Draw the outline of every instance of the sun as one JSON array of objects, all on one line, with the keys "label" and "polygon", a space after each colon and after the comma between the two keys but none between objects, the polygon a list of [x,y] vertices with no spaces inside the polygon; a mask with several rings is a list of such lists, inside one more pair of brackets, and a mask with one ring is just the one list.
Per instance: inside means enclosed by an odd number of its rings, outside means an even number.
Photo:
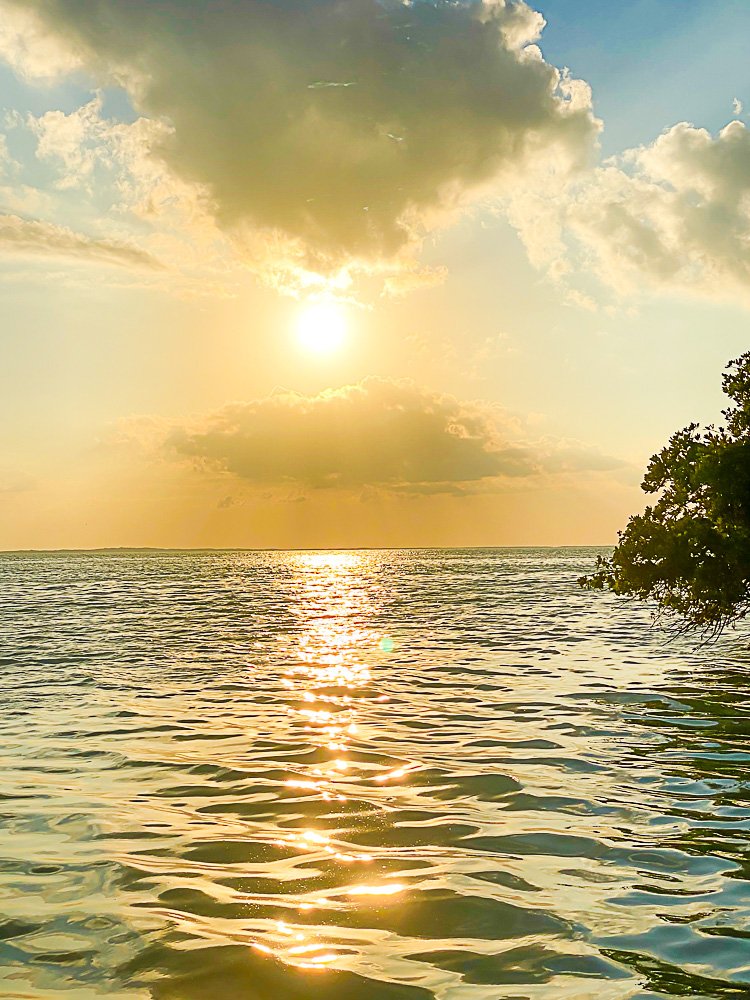
[{"label": "sun", "polygon": [[344,310],[340,303],[333,301],[317,301],[306,305],[300,313],[297,322],[297,337],[300,345],[312,353],[323,355],[332,353],[341,348],[344,342],[347,330],[347,322]]}]

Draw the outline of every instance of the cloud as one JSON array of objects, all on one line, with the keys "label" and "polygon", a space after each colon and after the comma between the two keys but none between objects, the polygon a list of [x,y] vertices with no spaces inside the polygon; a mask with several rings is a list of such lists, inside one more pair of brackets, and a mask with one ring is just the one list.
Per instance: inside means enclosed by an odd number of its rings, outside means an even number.
[{"label": "cloud", "polygon": [[750,306],[750,132],[741,121],[733,121],[716,135],[684,122],[665,131],[652,144],[629,150],[574,183],[563,198],[528,195],[519,199],[510,214],[526,243],[532,261],[564,281],[576,272],[592,269],[604,284],[624,296],[650,291],[737,299]]},{"label": "cloud", "polygon": [[683,122],[664,132],[652,145],[627,152],[618,165],[602,168],[571,209],[569,221],[576,236],[592,252],[599,275],[611,286],[628,292],[644,281],[657,290],[694,292],[714,296],[737,295],[750,302],[750,134],[742,122],[733,121],[716,136]]},{"label": "cloud", "polygon": [[110,240],[99,240],[63,227],[32,219],[25,219],[13,214],[0,214],[0,253],[22,257],[43,255],[85,260],[95,263],[111,264],[128,267],[157,268],[162,266],[150,255],[136,247]]},{"label": "cloud", "polygon": [[[374,266],[389,259],[408,270],[404,256],[427,231],[447,223],[469,200],[505,191],[541,163],[561,175],[588,163],[598,132],[587,87],[546,64],[534,43],[545,21],[523,3],[503,0],[411,0],[286,0],[276,3],[230,0],[103,0],[83,6],[78,0],[3,0],[5,10],[21,11],[35,33],[67,51],[70,66],[81,62],[100,82],[123,84],[142,115],[170,126],[154,137],[153,149],[176,177],[199,187],[220,226],[241,242],[246,232],[273,234],[295,266],[326,274],[344,266]],[[16,66],[32,53],[18,30],[16,43],[4,46]],[[77,153],[68,146],[63,155],[74,165]],[[65,122],[59,118],[46,124],[59,132]],[[90,162],[83,158],[78,165],[85,174]],[[74,140],[69,121],[66,138]]]},{"label": "cloud", "polygon": [[[89,102],[67,113],[57,109],[37,115],[8,112],[5,123],[10,137],[0,136],[0,217],[14,216],[22,232],[5,233],[5,240],[24,245],[24,254],[34,251],[71,259],[84,256],[139,269],[141,273],[127,278],[186,297],[232,295],[247,279],[247,271],[205,212],[193,187],[177,180],[151,151],[170,127],[143,117],[125,123],[103,115],[104,96],[97,92]],[[108,283],[123,286],[123,269],[109,272]],[[33,151],[33,157],[12,158],[8,149]],[[28,275],[34,280],[40,279],[38,261]],[[72,273],[61,280],[74,284],[77,279]],[[14,268],[11,280],[18,281],[21,273]]]},{"label": "cloud", "polygon": [[7,135],[0,133],[0,176],[13,167],[14,162],[9,152],[7,142]]},{"label": "cloud", "polygon": [[194,426],[173,429],[167,436],[165,447],[174,456],[186,458],[209,470],[221,470],[257,486],[296,486],[309,489],[355,489],[375,486],[393,492],[434,493],[469,491],[496,489],[491,481],[528,478],[548,473],[579,472],[613,468],[621,463],[576,445],[558,441],[526,442],[517,423],[491,405],[462,402],[451,396],[432,392],[405,380],[372,379],[310,397],[284,391],[256,401],[232,404]]},{"label": "cloud", "polygon": [[62,189],[88,185],[97,166],[102,160],[111,157],[107,123],[101,118],[102,98],[97,95],[92,101],[68,114],[60,110],[51,110],[38,117],[29,114],[25,123],[37,140],[36,155],[38,159],[52,162],[62,168],[56,186]]},{"label": "cloud", "polygon": [[[107,197],[120,235],[129,224],[134,242],[171,261],[195,289],[212,267],[211,287],[245,279],[237,258],[280,291],[351,293],[352,275],[359,271],[376,277],[387,294],[400,295],[442,280],[446,270],[417,263],[423,236],[448,224],[472,204],[486,200],[503,208],[521,235],[532,263],[563,284],[567,303],[593,309],[591,287],[575,288],[576,280],[592,270],[606,287],[625,297],[651,291],[750,300],[750,134],[739,119],[716,135],[682,122],[647,144],[593,168],[598,128],[588,87],[545,63],[536,45],[545,21],[525,4],[511,0],[242,0],[96,0],[0,0],[0,53],[20,72],[35,77],[84,68],[99,83],[125,86],[141,117],[127,123],[103,118],[101,96],[67,114],[56,109],[22,123],[36,138],[38,160],[55,173],[55,197],[90,196],[94,218],[102,218]],[[10,201],[5,208],[26,215],[27,209]]]},{"label": "cloud", "polygon": [[91,101],[68,113],[57,109],[39,115],[11,116],[12,127],[26,129],[36,140],[36,158],[52,168],[55,190],[64,192],[75,188],[84,190],[101,204],[108,200],[116,213],[130,213],[142,221],[158,215],[162,224],[168,223],[170,214],[199,212],[195,191],[189,186],[177,182],[152,152],[171,132],[168,125],[145,118],[123,123],[106,117],[102,114],[103,96],[98,92]]},{"label": "cloud", "polygon": [[16,3],[3,8],[0,20],[0,56],[22,77],[33,80],[50,79],[78,68],[79,62],[74,52],[57,38],[34,14],[30,4]]}]

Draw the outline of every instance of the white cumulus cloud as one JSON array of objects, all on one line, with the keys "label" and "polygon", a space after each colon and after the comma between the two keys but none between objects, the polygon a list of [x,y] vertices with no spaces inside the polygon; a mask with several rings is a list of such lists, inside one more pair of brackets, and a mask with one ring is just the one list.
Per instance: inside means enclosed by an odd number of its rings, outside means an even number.
[{"label": "white cumulus cloud", "polygon": [[593,255],[599,275],[611,286],[627,291],[643,282],[656,289],[719,296],[739,296],[750,303],[750,133],[741,121],[731,122],[717,136],[684,122],[664,132],[652,145],[629,151],[618,164],[599,169],[570,208],[568,222],[576,235]]},{"label": "white cumulus cloud", "polygon": [[[750,306],[750,132],[742,122],[734,120],[716,135],[684,122],[667,129],[652,144],[632,149],[577,178],[564,192],[525,191],[509,203],[510,218],[519,230],[533,263],[565,283],[574,281],[580,274],[593,271],[605,286],[622,296],[638,296],[644,292],[692,295],[738,300]],[[569,300],[587,305],[589,298],[573,288],[568,291]]]}]

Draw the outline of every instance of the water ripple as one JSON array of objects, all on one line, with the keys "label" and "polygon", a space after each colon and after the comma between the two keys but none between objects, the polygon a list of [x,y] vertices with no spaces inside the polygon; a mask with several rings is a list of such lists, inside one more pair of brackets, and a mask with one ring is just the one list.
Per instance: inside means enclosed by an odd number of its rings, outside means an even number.
[{"label": "water ripple", "polygon": [[315,991],[332,1000],[618,1000],[633,997],[745,997],[750,995],[750,754],[748,749],[750,659],[740,635],[700,652],[651,628],[643,609],[577,590],[574,579],[593,564],[594,550],[526,550],[318,553],[110,552],[0,555],[0,732],[0,997],[151,997],[158,1000],[303,1000]]}]

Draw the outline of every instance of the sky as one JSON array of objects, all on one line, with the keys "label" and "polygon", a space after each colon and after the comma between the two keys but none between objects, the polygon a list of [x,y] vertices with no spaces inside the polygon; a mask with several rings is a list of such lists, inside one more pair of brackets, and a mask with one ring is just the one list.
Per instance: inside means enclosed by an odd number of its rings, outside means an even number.
[{"label": "sky", "polygon": [[98,0],[0,0],[0,313],[3,317],[0,374],[0,548],[469,546],[609,544],[645,499],[638,488],[647,460],[679,426],[720,418],[722,367],[749,347],[750,269],[750,80],[744,44],[750,30],[750,7],[742,0],[543,0],[532,6],[510,0]]}]

